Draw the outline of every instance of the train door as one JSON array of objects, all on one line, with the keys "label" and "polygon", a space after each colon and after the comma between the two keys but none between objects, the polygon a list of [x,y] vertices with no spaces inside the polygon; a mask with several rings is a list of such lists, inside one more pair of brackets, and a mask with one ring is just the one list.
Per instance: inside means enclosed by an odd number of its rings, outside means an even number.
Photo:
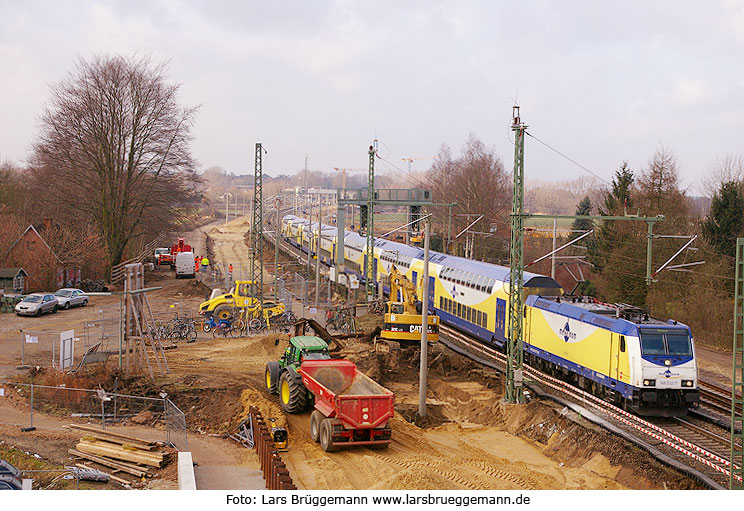
[{"label": "train door", "polygon": [[432,276],[429,277],[428,292],[428,304],[429,312],[433,313],[434,309],[435,295],[435,278]]},{"label": "train door", "polygon": [[506,318],[506,301],[497,297],[496,303],[495,326],[495,331],[499,339],[503,341],[507,337],[505,336]]},{"label": "train door", "polygon": [[420,294],[419,284],[417,278],[417,273],[416,271],[412,271],[412,280],[414,287],[417,291],[417,294],[421,295]]},{"label": "train door", "polygon": [[619,366],[620,338],[620,334],[612,333],[610,335],[611,339],[610,344],[610,357],[609,376],[611,380],[611,384],[614,385],[619,378],[618,376]]}]

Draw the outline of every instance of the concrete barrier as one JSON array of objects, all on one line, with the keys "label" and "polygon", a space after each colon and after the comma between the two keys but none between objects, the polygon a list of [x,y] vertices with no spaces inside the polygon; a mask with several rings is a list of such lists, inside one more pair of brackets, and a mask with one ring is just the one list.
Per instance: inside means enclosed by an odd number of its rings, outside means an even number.
[{"label": "concrete barrier", "polygon": [[192,452],[184,452],[178,451],[178,482],[179,490],[197,490],[195,479],[195,476],[192,457]]}]

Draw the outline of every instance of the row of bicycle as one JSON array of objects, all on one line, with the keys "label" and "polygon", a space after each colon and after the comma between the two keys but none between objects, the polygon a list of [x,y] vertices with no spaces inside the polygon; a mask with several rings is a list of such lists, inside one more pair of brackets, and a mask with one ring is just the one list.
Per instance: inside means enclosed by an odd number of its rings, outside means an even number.
[{"label": "row of bicycle", "polygon": [[260,316],[247,319],[244,312],[241,311],[225,317],[219,318],[213,315],[205,320],[202,326],[202,330],[207,333],[211,331],[214,337],[223,336],[239,337],[268,330],[275,331],[286,328],[294,324],[297,320],[296,316],[291,311],[285,311],[273,316],[266,314]]}]

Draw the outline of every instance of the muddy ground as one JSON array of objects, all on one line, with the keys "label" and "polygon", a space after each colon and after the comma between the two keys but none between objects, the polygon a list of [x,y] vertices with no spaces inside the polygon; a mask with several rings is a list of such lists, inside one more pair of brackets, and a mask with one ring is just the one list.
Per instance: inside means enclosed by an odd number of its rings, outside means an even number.
[{"label": "muddy ground", "polygon": [[[170,374],[152,381],[145,377],[129,381],[121,390],[156,395],[163,390],[186,414],[195,461],[213,471],[197,480],[200,488],[229,488],[238,482],[220,480],[220,463],[231,472],[241,468],[255,475],[256,455],[224,437],[246,416],[249,405],[258,406],[266,417],[275,417],[289,429],[289,452],[281,454],[298,489],[697,489],[697,484],[656,462],[644,452],[553,403],[536,401],[519,407],[502,405],[502,382],[498,375],[438,346],[432,348],[426,419],[415,420],[418,407],[418,352],[416,348],[396,349],[352,339],[338,355],[355,361],[369,376],[396,393],[396,414],[392,421],[392,444],[383,452],[360,448],[325,454],[309,437],[309,413],[285,416],[278,404],[278,399],[264,390],[264,366],[268,360],[277,360],[286,345],[285,334],[217,340],[201,333],[197,342],[166,351]],[[19,328],[44,328],[60,330],[77,327],[90,313],[80,308],[37,319],[6,316],[0,328],[0,379],[27,379],[27,371],[17,371]],[[50,463],[68,464],[66,451],[73,437],[56,426],[65,422],[66,417],[50,417],[48,426],[31,435],[21,434],[15,426],[0,426],[0,438],[7,444],[39,455]],[[171,304],[194,310],[206,291],[191,281],[176,281],[165,271],[147,281],[164,288],[149,295],[152,308],[164,314],[174,314]],[[244,242],[245,219],[239,219],[210,238],[216,260],[248,257]],[[19,424],[11,420],[26,413],[24,401],[0,399],[0,422]],[[107,362],[108,372],[89,373],[90,383],[110,380],[116,360]],[[118,297],[97,298],[89,309],[118,306]],[[164,473],[157,485],[166,487],[174,481],[174,473]]]}]

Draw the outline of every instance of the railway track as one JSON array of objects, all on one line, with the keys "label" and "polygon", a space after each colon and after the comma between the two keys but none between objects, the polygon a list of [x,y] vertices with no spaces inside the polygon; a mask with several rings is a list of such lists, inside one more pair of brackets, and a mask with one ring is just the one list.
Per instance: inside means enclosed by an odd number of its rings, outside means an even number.
[{"label": "railway track", "polygon": [[[701,395],[701,405],[718,414],[726,416],[730,416],[731,412],[731,390],[710,382],[704,381],[699,381],[698,383]],[[741,405],[737,412],[742,413]]]},{"label": "railway track", "polygon": [[[528,386],[532,382],[539,383],[542,387],[594,410],[630,435],[638,439],[645,445],[650,445],[663,454],[694,470],[705,477],[703,482],[714,487],[727,487],[731,464],[729,460],[730,446],[729,431],[703,419],[681,418],[643,418],[628,412],[577,387],[525,365],[525,381]],[[440,340],[450,348],[477,361],[503,372],[506,366],[506,355],[458,330],[442,324],[440,328]],[[719,415],[730,415],[731,394],[729,390],[708,382],[699,382],[701,394],[701,406]],[[298,249],[280,238],[280,247],[288,253],[302,253]],[[530,390],[525,388],[525,396],[530,399]]]},{"label": "railway track", "polygon": [[[534,382],[564,398],[568,398],[602,415],[604,418],[639,440],[700,473],[722,488],[728,485],[730,463],[729,458],[730,441],[727,430],[698,419],[682,418],[643,418],[628,412],[577,387],[525,365],[525,381],[528,386]],[[505,370],[506,356],[502,353],[461,332],[446,325],[440,325],[440,340],[451,349],[482,362],[501,371]],[[718,394],[726,390],[719,387]],[[711,402],[706,399],[706,406]]]}]

